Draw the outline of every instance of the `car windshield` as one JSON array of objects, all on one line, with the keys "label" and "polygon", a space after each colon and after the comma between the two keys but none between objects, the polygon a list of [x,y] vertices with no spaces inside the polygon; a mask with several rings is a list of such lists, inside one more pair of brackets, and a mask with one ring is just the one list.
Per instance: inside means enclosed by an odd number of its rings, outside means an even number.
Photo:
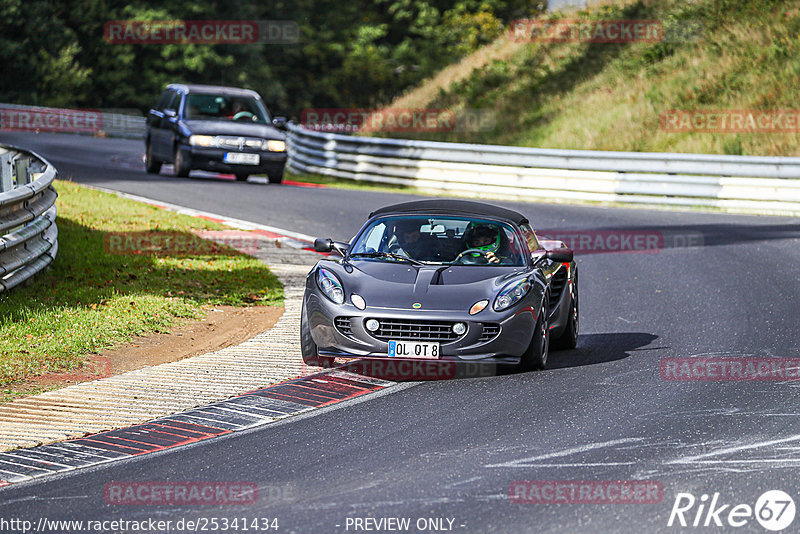
[{"label": "car windshield", "polygon": [[525,266],[525,246],[522,240],[510,225],[495,221],[465,217],[444,217],[394,216],[375,220],[360,233],[350,250],[350,258],[362,258],[374,261],[443,264]]},{"label": "car windshield", "polygon": [[235,96],[215,94],[188,94],[185,113],[186,119],[234,121],[251,122],[266,124],[269,120],[268,112],[262,102],[255,98],[244,96]]}]

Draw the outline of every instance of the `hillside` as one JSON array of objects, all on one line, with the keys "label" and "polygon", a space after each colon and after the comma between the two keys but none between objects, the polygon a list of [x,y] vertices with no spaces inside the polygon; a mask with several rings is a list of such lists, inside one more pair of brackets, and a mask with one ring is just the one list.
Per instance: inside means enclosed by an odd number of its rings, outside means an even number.
[{"label": "hillside", "polygon": [[[565,43],[515,42],[507,35],[450,67],[394,101],[391,107],[408,107],[493,110],[498,120],[495,126],[478,132],[418,133],[393,136],[441,140],[558,148],[768,155],[800,155],[797,114],[800,107],[800,1],[754,0],[622,0],[557,17],[600,20],[631,19],[659,21],[667,38],[654,42],[605,43],[573,42]],[[670,110],[746,112],[741,131],[720,131],[717,122],[703,122],[711,131],[696,131],[687,123],[668,132],[662,124]],[[795,110],[776,122],[766,120],[757,133],[747,128],[748,120],[760,120],[757,111]]]}]

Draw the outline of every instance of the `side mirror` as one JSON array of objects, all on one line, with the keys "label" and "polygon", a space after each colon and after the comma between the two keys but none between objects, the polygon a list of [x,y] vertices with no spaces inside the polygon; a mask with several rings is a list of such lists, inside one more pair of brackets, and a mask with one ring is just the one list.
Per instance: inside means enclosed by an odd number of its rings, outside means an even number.
[{"label": "side mirror", "polygon": [[287,118],[282,116],[277,116],[279,117],[274,117],[272,120],[272,124],[276,127],[280,129],[285,129],[287,121]]},{"label": "side mirror", "polygon": [[314,242],[314,251],[322,253],[331,252],[333,249],[333,240],[329,238],[316,238]]},{"label": "side mirror", "polygon": [[173,118],[177,116],[177,112],[175,110],[169,109],[165,109],[163,112],[165,116],[169,118]]},{"label": "side mirror", "polygon": [[318,252],[325,253],[335,251],[344,256],[349,248],[349,244],[341,242],[335,241],[329,238],[317,238],[314,242],[314,250]]},{"label": "side mirror", "polygon": [[551,260],[556,262],[563,263],[568,263],[572,261],[574,257],[574,253],[571,249],[563,248],[558,249],[554,249],[546,251],[546,257]]}]

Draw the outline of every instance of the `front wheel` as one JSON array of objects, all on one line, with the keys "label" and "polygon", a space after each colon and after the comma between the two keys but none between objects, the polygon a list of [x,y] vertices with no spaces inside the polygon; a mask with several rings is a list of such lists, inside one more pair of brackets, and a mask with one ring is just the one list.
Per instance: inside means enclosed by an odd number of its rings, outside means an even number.
[{"label": "front wheel", "polygon": [[147,173],[154,174],[158,174],[160,171],[162,166],[162,162],[157,160],[153,157],[152,152],[151,142],[148,140],[147,142],[145,156],[145,168]]},{"label": "front wheel", "polygon": [[188,177],[191,167],[190,157],[185,154],[178,145],[175,149],[173,161],[174,161],[174,172],[175,176],[180,177]]},{"label": "front wheel", "polygon": [[332,368],[336,358],[319,356],[317,346],[310,334],[310,328],[305,313],[305,305],[301,310],[300,340],[301,348],[301,353],[303,361],[306,365],[327,368]]},{"label": "front wheel", "polygon": [[547,363],[549,347],[549,318],[548,295],[545,294],[539,316],[534,329],[534,334],[529,347],[522,357],[517,369],[524,372],[535,370],[542,370],[547,368]]}]

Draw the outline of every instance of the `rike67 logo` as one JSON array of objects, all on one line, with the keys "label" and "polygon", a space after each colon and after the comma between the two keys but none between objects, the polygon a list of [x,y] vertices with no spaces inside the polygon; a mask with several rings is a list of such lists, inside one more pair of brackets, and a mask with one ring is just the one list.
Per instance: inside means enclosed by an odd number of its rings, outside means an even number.
[{"label": "rike67 logo", "polygon": [[793,523],[796,513],[795,502],[789,494],[780,490],[769,490],[760,495],[753,506],[745,503],[737,504],[725,503],[717,491],[710,498],[708,494],[701,495],[699,499],[690,493],[677,493],[667,525],[685,527],[742,527],[748,525],[754,518],[764,530],[776,532],[784,530]]}]

